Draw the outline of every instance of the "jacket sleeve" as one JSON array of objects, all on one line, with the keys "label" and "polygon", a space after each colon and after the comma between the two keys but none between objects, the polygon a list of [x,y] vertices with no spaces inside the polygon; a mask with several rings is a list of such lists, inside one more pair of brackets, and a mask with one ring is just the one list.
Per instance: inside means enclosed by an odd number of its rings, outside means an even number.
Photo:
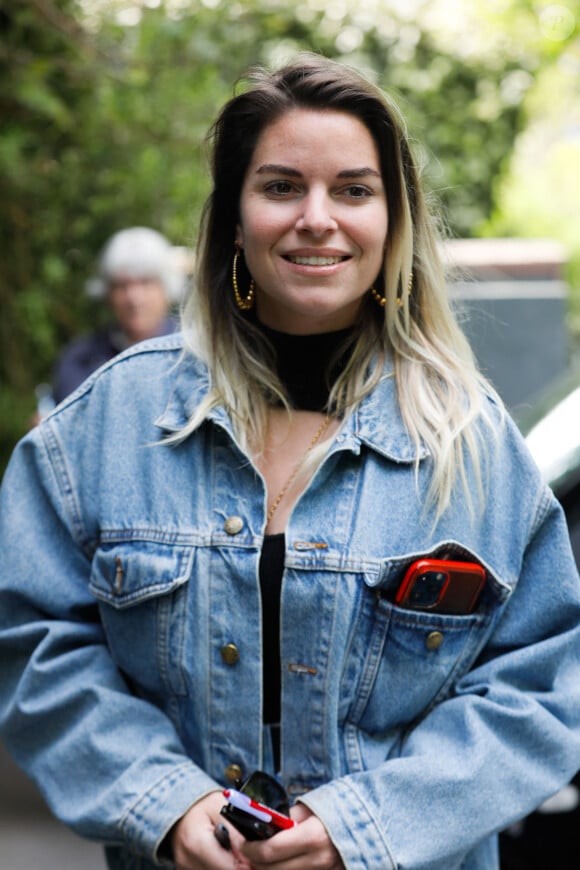
[{"label": "jacket sleeve", "polygon": [[[452,693],[402,736],[398,753],[376,769],[345,776],[307,793],[301,800],[322,820],[349,870],[378,867],[447,870],[472,865],[464,860],[485,838],[523,817],[566,783],[580,767],[580,585],[562,512],[551,493],[546,488],[537,509],[535,523],[524,553],[518,582],[479,658],[456,683]],[[489,863],[476,863],[476,867],[495,866],[495,858]]]},{"label": "jacket sleeve", "polygon": [[[220,787],[188,759],[169,718],[153,705],[131,693],[108,651],[95,602],[88,590],[91,544],[72,486],[67,488],[68,470],[62,453],[50,449],[50,420],[28,435],[15,450],[0,490],[0,734],[19,765],[36,782],[55,815],[81,835],[107,843],[128,845],[133,850],[154,860],[160,844],[169,829],[195,800]],[[62,463],[55,475],[55,462]]]}]

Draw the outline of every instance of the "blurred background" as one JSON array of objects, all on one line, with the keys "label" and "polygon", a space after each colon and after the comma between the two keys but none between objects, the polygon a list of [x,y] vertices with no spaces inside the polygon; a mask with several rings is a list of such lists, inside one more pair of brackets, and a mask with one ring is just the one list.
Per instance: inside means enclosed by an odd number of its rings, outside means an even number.
[{"label": "blurred background", "polygon": [[580,32],[577,0],[550,3],[539,0],[341,0],[13,0],[0,0],[0,349],[0,473],[16,439],[26,431],[35,403],[34,386],[49,380],[57,353],[71,338],[95,325],[104,311],[83,291],[102,245],[118,229],[137,224],[161,230],[176,246],[192,247],[208,178],[203,138],[220,105],[231,95],[235,79],[252,63],[277,64],[301,49],[314,50],[360,67],[399,101],[435,200],[443,207],[448,231],[458,239],[505,237],[550,238],[564,245],[561,276],[565,283],[566,342],[580,334]]},{"label": "blurred background", "polygon": [[[101,247],[114,232],[130,225],[146,225],[161,231],[180,249],[192,249],[208,181],[204,136],[220,105],[231,95],[235,80],[252,64],[276,65],[306,48],[357,66],[397,99],[406,119],[435,204],[443,210],[455,294],[466,310],[466,327],[483,364],[511,408],[529,407],[547,384],[574,359],[580,340],[580,17],[577,0],[486,0],[235,0],[0,0],[0,475],[16,440],[26,432],[36,405],[35,386],[51,380],[54,362],[64,344],[95,326],[105,313],[85,291]],[[102,867],[100,855],[49,820],[44,804],[0,748],[0,867],[4,870]]]}]

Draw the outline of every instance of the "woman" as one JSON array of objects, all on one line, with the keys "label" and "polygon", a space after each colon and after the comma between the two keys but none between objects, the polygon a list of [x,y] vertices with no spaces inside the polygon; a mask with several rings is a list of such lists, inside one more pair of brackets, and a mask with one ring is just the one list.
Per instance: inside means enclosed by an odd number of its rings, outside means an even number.
[{"label": "woman", "polygon": [[[496,832],[525,814],[568,780],[580,764],[580,589],[561,512],[533,466],[519,436],[480,376],[448,307],[437,245],[401,119],[382,94],[351,70],[319,58],[303,57],[275,74],[257,73],[249,89],[226,104],[213,130],[213,189],[203,219],[196,293],[184,314],[185,353],[177,337],[154,340],[129,351],[96,375],[19,446],[3,485],[0,647],[3,734],[15,757],[39,784],[58,816],[82,834],[105,842],[110,868],[145,868],[164,860],[180,868],[497,868]],[[263,842],[248,842],[220,816],[222,789],[258,769],[278,773],[294,805],[289,813],[299,824]],[[460,602],[468,575],[484,584]],[[422,558],[417,574],[414,587],[407,571]]]},{"label": "woman", "polygon": [[92,372],[126,348],[142,340],[175,332],[178,325],[171,315],[171,305],[181,298],[183,281],[177,266],[174,249],[166,238],[156,231],[147,227],[130,227],[115,233],[107,242],[99,259],[99,275],[88,283],[87,290],[93,298],[105,301],[110,310],[112,322],[106,328],[78,337],[64,349],[55,367],[53,390],[54,401],[58,403],[75,390]]}]

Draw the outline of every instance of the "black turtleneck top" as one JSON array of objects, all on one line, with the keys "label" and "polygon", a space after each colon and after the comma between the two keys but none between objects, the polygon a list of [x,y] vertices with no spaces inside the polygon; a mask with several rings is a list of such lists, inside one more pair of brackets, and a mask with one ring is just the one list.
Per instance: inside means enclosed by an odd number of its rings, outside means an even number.
[{"label": "black turtleneck top", "polygon": [[353,333],[353,328],[318,334],[302,335],[294,335],[274,330],[256,321],[257,326],[273,347],[276,355],[277,371],[280,380],[285,387],[294,409],[326,412],[330,388],[345,367],[350,354],[349,339]]},{"label": "black turtleneck top", "polygon": [[[271,329],[259,323],[255,323],[273,346],[276,356],[277,372],[295,409],[326,412],[331,385],[342,371],[348,359],[348,338],[353,334],[351,329],[311,335],[293,335]],[[259,572],[262,601],[263,675],[264,694],[263,711],[263,723],[276,725],[280,720],[281,669],[280,654],[280,601],[285,549],[285,534],[265,535],[260,561]],[[272,729],[272,735],[276,769],[279,765],[279,737],[277,729]]]}]

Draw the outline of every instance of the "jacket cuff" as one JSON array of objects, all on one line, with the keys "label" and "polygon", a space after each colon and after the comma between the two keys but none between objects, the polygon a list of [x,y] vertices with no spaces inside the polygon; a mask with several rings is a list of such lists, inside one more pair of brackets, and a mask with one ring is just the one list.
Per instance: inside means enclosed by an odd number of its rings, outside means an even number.
[{"label": "jacket cuff", "polygon": [[171,859],[162,847],[171,829],[193,804],[212,792],[221,790],[221,786],[208,776],[191,762],[187,761],[174,769],[162,778],[146,793],[137,802],[126,815],[121,824],[124,842],[133,850],[158,864],[172,866]]},{"label": "jacket cuff", "polygon": [[356,790],[343,777],[306,793],[299,798],[299,802],[303,804],[319,818],[348,870],[366,870],[370,867],[379,867],[383,870],[396,870],[397,863],[371,809]]}]

